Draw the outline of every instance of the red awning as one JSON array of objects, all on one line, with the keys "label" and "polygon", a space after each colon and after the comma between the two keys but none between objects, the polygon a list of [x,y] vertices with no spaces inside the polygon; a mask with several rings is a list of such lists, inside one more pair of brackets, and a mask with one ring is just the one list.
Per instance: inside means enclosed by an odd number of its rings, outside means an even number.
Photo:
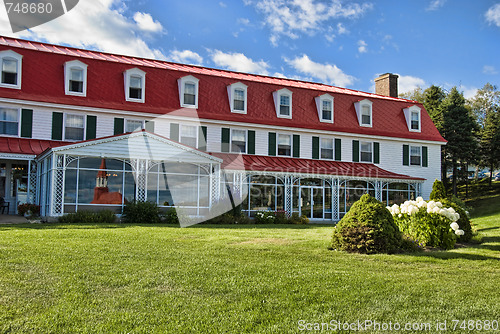
[{"label": "red awning", "polygon": [[44,140],[24,138],[4,137],[0,137],[0,152],[3,153],[18,154],[33,155],[37,155],[49,148],[60,146],[68,143],[62,141]]},{"label": "red awning", "polygon": [[395,179],[410,180],[425,180],[425,179],[391,172],[383,169],[373,164],[365,163],[358,163],[318,160],[281,157],[260,156],[252,155],[241,155],[226,153],[210,153],[223,160],[222,168],[229,170],[240,170],[270,172],[278,172],[326,175],[371,178]]}]

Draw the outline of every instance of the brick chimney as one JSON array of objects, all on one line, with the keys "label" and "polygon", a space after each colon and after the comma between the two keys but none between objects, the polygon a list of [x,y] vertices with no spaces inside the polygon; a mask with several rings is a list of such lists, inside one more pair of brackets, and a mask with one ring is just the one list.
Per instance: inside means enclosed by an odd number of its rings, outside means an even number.
[{"label": "brick chimney", "polygon": [[390,73],[386,73],[381,75],[375,79],[375,93],[381,95],[393,97],[398,97],[398,75]]}]

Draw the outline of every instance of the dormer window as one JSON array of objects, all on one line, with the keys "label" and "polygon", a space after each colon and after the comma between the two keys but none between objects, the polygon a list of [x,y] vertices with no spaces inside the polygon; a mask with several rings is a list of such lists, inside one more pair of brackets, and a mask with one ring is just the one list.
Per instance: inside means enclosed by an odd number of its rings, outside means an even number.
[{"label": "dormer window", "polygon": [[333,123],[333,97],[328,94],[324,94],[315,98],[318,115],[320,121],[322,122]]},{"label": "dormer window", "polygon": [[372,127],[373,122],[372,107],[372,102],[366,99],[365,100],[359,101],[355,103],[355,108],[358,120],[360,126],[365,127]]},{"label": "dormer window", "polygon": [[22,56],[11,50],[8,50],[0,52],[1,70],[1,78],[0,87],[20,89],[21,87],[21,76],[22,60]]},{"label": "dormer window", "polygon": [[192,76],[187,76],[182,78],[178,79],[179,93],[179,98],[181,107],[192,108],[198,108],[198,99],[199,83],[199,79]]},{"label": "dormer window", "polygon": [[282,118],[287,118],[292,119],[292,92],[287,89],[282,89],[277,91],[273,92],[273,96],[277,115],[277,117]]},{"label": "dormer window", "polygon": [[82,96],[86,96],[87,84],[87,65],[79,61],[70,61],[65,63],[64,67],[65,81],[65,94],[68,95]]},{"label": "dormer window", "polygon": [[403,109],[407,124],[409,131],[414,132],[420,132],[421,130],[421,109],[417,106],[411,106],[411,107]]},{"label": "dormer window", "polygon": [[241,83],[236,83],[228,86],[228,97],[229,99],[231,112],[235,113],[239,113],[246,114],[247,112],[247,86]]},{"label": "dormer window", "polygon": [[145,77],[146,73],[138,68],[128,69],[124,74],[125,78],[125,93],[126,101],[132,102],[136,102],[145,103]]}]

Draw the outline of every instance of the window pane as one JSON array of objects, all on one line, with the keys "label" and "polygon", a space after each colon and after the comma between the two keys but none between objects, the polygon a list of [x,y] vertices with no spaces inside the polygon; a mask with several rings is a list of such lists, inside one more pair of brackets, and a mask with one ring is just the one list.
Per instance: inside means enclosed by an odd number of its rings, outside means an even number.
[{"label": "window pane", "polygon": [[83,81],[83,70],[79,69],[71,69],[71,77],[70,75],[71,80],[76,81]]},{"label": "window pane", "polygon": [[333,159],[333,149],[328,149],[322,148],[321,151],[321,158],[324,159]]},{"label": "window pane", "polygon": [[0,120],[3,121],[16,121],[17,123],[18,112],[16,109],[0,108]]},{"label": "window pane", "polygon": [[142,89],[138,88],[129,87],[129,98],[137,99],[141,99],[142,97]]},{"label": "window pane", "polygon": [[84,117],[79,115],[66,115],[66,126],[73,127],[84,127]]},{"label": "window pane", "polygon": [[126,120],[126,132],[131,132],[142,129],[143,122],[139,120]]},{"label": "window pane", "polygon": [[65,135],[65,139],[68,140],[83,140],[84,138],[83,133],[84,135],[84,129],[82,128],[80,128],[66,127]]},{"label": "window pane", "polygon": [[278,137],[278,144],[281,145],[291,145],[291,137],[292,136],[288,135],[279,134]]},{"label": "window pane", "polygon": [[244,102],[245,98],[244,95],[245,95],[243,90],[239,89],[236,89],[234,92],[234,99],[233,108],[236,110],[244,110]]},{"label": "window pane", "polygon": [[361,120],[362,124],[371,124],[371,110],[370,106],[365,106],[367,105],[363,106],[362,107],[362,115]]},{"label": "window pane", "polygon": [[279,134],[278,137],[278,155],[287,156],[291,156],[291,136],[289,135],[285,135]]},{"label": "window pane", "polygon": [[246,131],[244,130],[234,130],[232,131],[231,146],[231,151],[237,153],[241,152],[244,153],[246,152]]},{"label": "window pane", "polygon": [[183,125],[181,125],[181,143],[193,147],[197,147],[197,127],[193,126]]},{"label": "window pane", "polygon": [[84,117],[79,115],[66,115],[65,132],[65,139],[68,140],[83,140],[84,138]]},{"label": "window pane", "polygon": [[360,145],[360,160],[363,162],[372,162],[372,147],[371,143],[363,142],[361,142]]},{"label": "window pane", "polygon": [[79,81],[76,81],[70,80],[70,85],[69,90],[73,92],[83,92],[83,82]]},{"label": "window pane", "polygon": [[17,73],[17,60],[13,59],[3,59],[2,67],[2,71],[5,72],[13,73]]},{"label": "window pane", "polygon": [[420,166],[421,162],[421,147],[417,146],[410,146],[410,165],[416,165]]},{"label": "window pane", "polygon": [[322,113],[322,119],[325,120],[332,120],[332,112],[328,110],[323,110]]},{"label": "window pane", "polygon": [[130,79],[130,87],[137,88],[142,88],[142,82],[141,77],[135,76],[131,76]]},{"label": "window pane", "polygon": [[281,95],[280,98],[280,115],[282,115],[286,116],[290,115],[290,97],[286,95]]},{"label": "window pane", "polygon": [[321,146],[322,148],[333,149],[333,139],[325,138],[321,138]]}]

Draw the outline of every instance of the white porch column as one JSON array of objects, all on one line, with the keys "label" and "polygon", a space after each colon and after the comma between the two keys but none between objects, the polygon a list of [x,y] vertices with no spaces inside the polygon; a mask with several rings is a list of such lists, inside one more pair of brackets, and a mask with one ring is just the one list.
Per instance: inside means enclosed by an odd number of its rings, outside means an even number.
[{"label": "white porch column", "polygon": [[284,204],[286,215],[291,218],[292,212],[293,191],[293,177],[289,175],[283,177],[284,181],[284,187],[285,195]]},{"label": "white porch column", "polygon": [[375,197],[377,200],[382,201],[382,195],[383,183],[380,181],[375,181]]},{"label": "white porch column", "polygon": [[333,178],[331,179],[332,191],[332,199],[333,203],[332,204],[332,220],[336,221],[340,220],[339,209],[339,179]]}]

